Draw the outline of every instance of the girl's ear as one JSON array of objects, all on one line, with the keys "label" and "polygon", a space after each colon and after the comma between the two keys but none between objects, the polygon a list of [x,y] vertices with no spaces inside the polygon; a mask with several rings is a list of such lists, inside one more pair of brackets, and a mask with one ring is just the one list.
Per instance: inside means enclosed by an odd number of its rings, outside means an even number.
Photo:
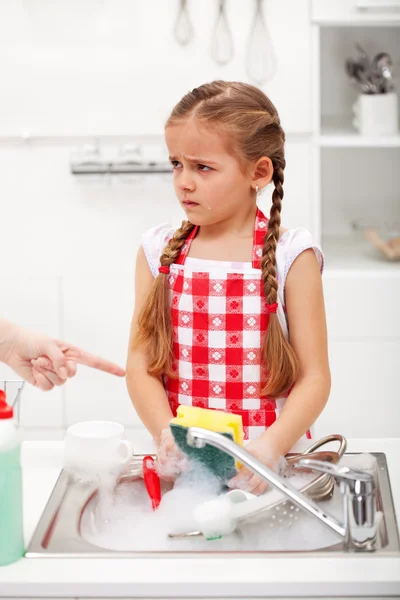
[{"label": "girl's ear", "polygon": [[272,162],[269,157],[264,156],[259,159],[256,163],[253,170],[253,183],[258,185],[260,189],[264,187],[271,182],[273,175],[274,170]]}]

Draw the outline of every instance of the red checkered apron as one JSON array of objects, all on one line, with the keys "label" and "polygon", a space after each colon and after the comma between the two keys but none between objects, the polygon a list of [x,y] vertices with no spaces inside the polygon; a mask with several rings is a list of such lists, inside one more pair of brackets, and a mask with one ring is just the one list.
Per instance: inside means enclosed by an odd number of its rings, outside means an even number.
[{"label": "red checkered apron", "polygon": [[266,310],[260,267],[264,237],[268,226],[268,219],[257,209],[253,241],[252,265],[239,271],[224,262],[207,270],[196,271],[185,263],[192,242],[200,227],[195,227],[187,239],[176,262],[170,266],[169,283],[171,291],[171,304],[173,331],[173,367],[176,377],[164,377],[164,383],[173,415],[180,404],[225,411],[242,415],[245,439],[255,439],[275,421],[283,405],[285,398],[275,400],[262,394],[261,389],[267,375],[260,359],[262,335],[268,325],[269,316]]}]

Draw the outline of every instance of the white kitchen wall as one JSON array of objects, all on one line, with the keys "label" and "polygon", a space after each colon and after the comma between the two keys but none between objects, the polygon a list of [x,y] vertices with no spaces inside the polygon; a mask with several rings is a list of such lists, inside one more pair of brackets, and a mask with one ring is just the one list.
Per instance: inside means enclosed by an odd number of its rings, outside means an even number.
[{"label": "white kitchen wall", "polygon": [[[233,33],[235,52],[232,62],[222,68],[215,64],[209,54],[213,26],[217,15],[218,2],[207,0],[189,2],[189,10],[194,29],[193,43],[183,48],[174,41],[173,30],[179,4],[176,0],[70,0],[66,3],[49,0],[2,0],[0,11],[0,46],[2,58],[2,90],[0,122],[0,133],[11,135],[27,132],[45,135],[54,133],[79,134],[159,134],[171,108],[186,91],[204,82],[217,78],[247,80],[245,69],[245,55],[255,2],[239,0],[229,0],[226,4],[229,23]],[[284,126],[288,131],[311,131],[309,55],[311,26],[308,0],[268,0],[265,4],[267,23],[279,63],[277,75],[265,88],[279,108]]]},{"label": "white kitchen wall", "polygon": [[[54,276],[88,274],[132,276],[134,262],[142,231],[160,222],[180,223],[185,216],[176,200],[171,175],[156,175],[134,176],[129,183],[117,176],[100,178],[95,181],[87,182],[84,177],[77,177],[69,174],[69,159],[74,150],[73,145],[35,144],[27,146],[19,144],[0,144],[0,153],[2,202],[6,208],[6,221],[0,240],[0,250],[7,260],[2,263],[2,274],[13,275],[19,273]],[[301,225],[311,227],[312,220],[310,196],[310,148],[308,143],[296,139],[287,145],[287,166],[283,217],[287,226]],[[259,200],[267,212],[270,205],[270,189]],[[159,144],[163,149],[164,143],[160,136]]]},{"label": "white kitchen wall", "polygon": [[[218,2],[210,0],[188,1],[195,34],[192,44],[182,49],[174,40],[172,32],[179,3],[171,0],[94,0],[59,2],[48,0],[3,0],[0,6],[0,59],[2,78],[0,105],[0,201],[2,209],[0,248],[2,259],[0,275],[1,314],[19,323],[73,342],[124,366],[134,297],[134,261],[143,231],[160,221],[178,224],[184,216],[175,199],[170,175],[155,175],[127,178],[80,178],[69,174],[69,158],[85,144],[99,144],[100,149],[115,155],[125,144],[139,142],[146,158],[164,155],[163,124],[171,108],[188,89],[217,78],[249,81],[245,69],[245,52],[255,2],[227,0],[227,11],[235,46],[233,62],[221,68],[212,62],[208,52]],[[316,436],[337,431],[350,436],[398,435],[393,389],[399,386],[395,363],[399,348],[399,333],[387,317],[383,330],[364,330],[365,311],[357,311],[364,298],[362,284],[343,291],[343,277],[332,274],[325,279],[333,386],[330,403],[316,424]],[[286,227],[303,226],[318,233],[315,181],[314,111],[311,49],[312,31],[308,0],[264,0],[265,13],[278,61],[278,75],[263,88],[278,107],[287,134],[285,191],[283,223]],[[76,378],[48,395],[28,387],[24,390],[21,415],[26,437],[60,437],[68,424],[85,419],[112,419],[122,422],[133,435],[141,425],[130,403],[124,381],[83,367]],[[321,170],[329,191],[324,203],[324,228],[336,234],[349,224],[346,197],[359,184],[348,181],[346,167],[349,161],[361,177],[364,163],[353,156],[347,163],[342,153],[338,158],[328,149]],[[367,277],[368,311],[378,310],[372,299],[379,297],[382,279],[372,288]],[[385,315],[398,322],[396,302],[390,304],[392,280],[388,279]],[[260,208],[269,212],[270,189],[260,197]],[[13,375],[0,364],[0,379]],[[384,365],[380,371],[371,375],[370,364]],[[393,155],[388,156],[387,171],[395,167]],[[369,204],[378,191],[374,183]],[[364,375],[368,370],[373,382]]]},{"label": "white kitchen wall", "polygon": [[[1,298],[1,315],[5,318],[17,322],[22,326],[34,329],[47,335],[59,336],[61,324],[60,279],[56,277],[42,277],[39,270],[33,277],[27,274],[23,277],[3,276],[3,268],[0,280]],[[29,402],[21,402],[21,424],[28,427],[49,429],[53,432],[63,426],[63,391],[59,387],[46,394],[30,386],[23,394],[29,396]],[[0,362],[0,380],[14,380],[19,378],[6,366]],[[15,238],[15,244],[7,249],[1,254],[5,257],[4,264],[13,252],[18,251],[18,242]],[[3,228],[8,227],[3,221]],[[24,247],[19,245],[20,251]]]},{"label": "white kitchen wall", "polygon": [[[143,231],[160,222],[179,223],[184,216],[176,202],[170,176],[78,178],[69,173],[69,160],[85,144],[98,144],[101,151],[115,156],[125,144],[140,141],[142,154],[148,158],[164,156],[163,125],[173,105],[190,88],[216,78],[248,80],[245,70],[246,45],[255,5],[235,0],[227,2],[228,19],[233,32],[235,54],[231,63],[222,69],[208,55],[218,4],[210,0],[188,3],[194,30],[194,40],[184,49],[174,41],[173,32],[179,2],[152,0],[145,2],[123,0],[56,3],[45,0],[5,0],[0,6],[0,47],[2,70],[2,89],[0,119],[0,188],[3,210],[0,250],[2,257],[2,313],[12,320],[68,340],[124,366],[130,323],[134,302],[134,261]],[[311,127],[309,69],[300,70],[294,65],[288,43],[295,44],[298,59],[307,66],[310,48],[308,0],[299,2],[270,0],[265,5],[269,27],[278,60],[278,76],[265,88],[277,104],[288,136],[284,219],[287,226],[301,225],[312,228],[309,131]],[[134,429],[140,424],[130,401],[123,381],[83,367],[75,380],[47,395],[28,387],[24,389],[21,416],[27,437],[57,437],[68,424],[83,419],[115,419]],[[270,206],[270,190],[259,200],[266,211]],[[296,108],[294,112],[292,98],[296,89]],[[11,374],[2,366],[3,377]]]}]

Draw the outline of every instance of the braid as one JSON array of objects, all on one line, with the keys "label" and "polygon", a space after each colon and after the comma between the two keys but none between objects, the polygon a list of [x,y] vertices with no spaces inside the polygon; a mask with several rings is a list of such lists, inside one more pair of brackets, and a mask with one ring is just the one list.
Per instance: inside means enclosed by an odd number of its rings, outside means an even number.
[{"label": "braid", "polygon": [[169,266],[175,262],[179,256],[181,250],[187,238],[192,231],[195,226],[189,221],[183,221],[181,227],[177,229],[160,256],[160,264],[163,266]]},{"label": "braid", "polygon": [[[172,326],[171,321],[170,290],[167,276],[161,274],[156,277],[148,298],[138,317],[138,329],[133,342],[133,348],[140,347],[144,348],[148,357],[148,373],[159,378],[163,373],[173,377],[172,368]],[[160,261],[162,266],[169,266],[176,261],[187,238],[195,226],[188,221],[183,221],[181,227],[177,229],[161,254]]]},{"label": "braid", "polygon": [[264,240],[263,257],[261,261],[261,267],[264,286],[264,291],[268,304],[272,304],[276,302],[277,298],[278,284],[276,277],[276,249],[279,238],[279,231],[281,220],[280,216],[284,191],[283,193],[284,172],[282,167],[274,168],[274,172],[273,179],[275,187],[272,196],[272,204],[270,212],[270,218],[268,224],[268,229]]},{"label": "braid", "polygon": [[[296,380],[300,371],[299,360],[283,333],[277,314],[269,314],[268,326],[263,340],[262,349],[263,363],[267,366],[269,378],[262,392],[273,397],[278,397],[285,393]],[[272,195],[272,203],[268,228],[264,241],[263,256],[261,262],[262,277],[264,286],[264,292],[267,304],[273,304],[277,302],[278,290],[278,282],[276,276],[276,249],[279,238],[279,232],[281,221],[281,214],[282,200],[284,195],[283,188],[285,163],[283,159],[283,163],[273,163],[274,169],[273,180],[275,188]]]}]

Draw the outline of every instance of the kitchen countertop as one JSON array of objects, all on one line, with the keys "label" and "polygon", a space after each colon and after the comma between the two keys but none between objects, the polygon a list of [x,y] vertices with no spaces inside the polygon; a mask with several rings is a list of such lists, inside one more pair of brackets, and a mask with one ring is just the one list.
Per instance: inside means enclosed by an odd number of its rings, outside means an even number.
[{"label": "kitchen countertop", "polygon": [[[307,597],[330,598],[336,596],[400,597],[400,553],[392,556],[358,555],[291,556],[274,554],[244,558],[239,557],[163,558],[104,559],[100,558],[77,559],[69,558],[26,558],[6,567],[0,567],[0,598],[38,597],[87,598],[226,598]],[[24,442],[22,450],[24,497],[24,532],[27,545],[33,533],[61,469],[63,442]],[[385,439],[348,439],[348,452],[382,452],[386,454],[396,512],[400,516],[400,438]],[[136,442],[135,449],[138,453],[151,451],[148,444]]]}]

